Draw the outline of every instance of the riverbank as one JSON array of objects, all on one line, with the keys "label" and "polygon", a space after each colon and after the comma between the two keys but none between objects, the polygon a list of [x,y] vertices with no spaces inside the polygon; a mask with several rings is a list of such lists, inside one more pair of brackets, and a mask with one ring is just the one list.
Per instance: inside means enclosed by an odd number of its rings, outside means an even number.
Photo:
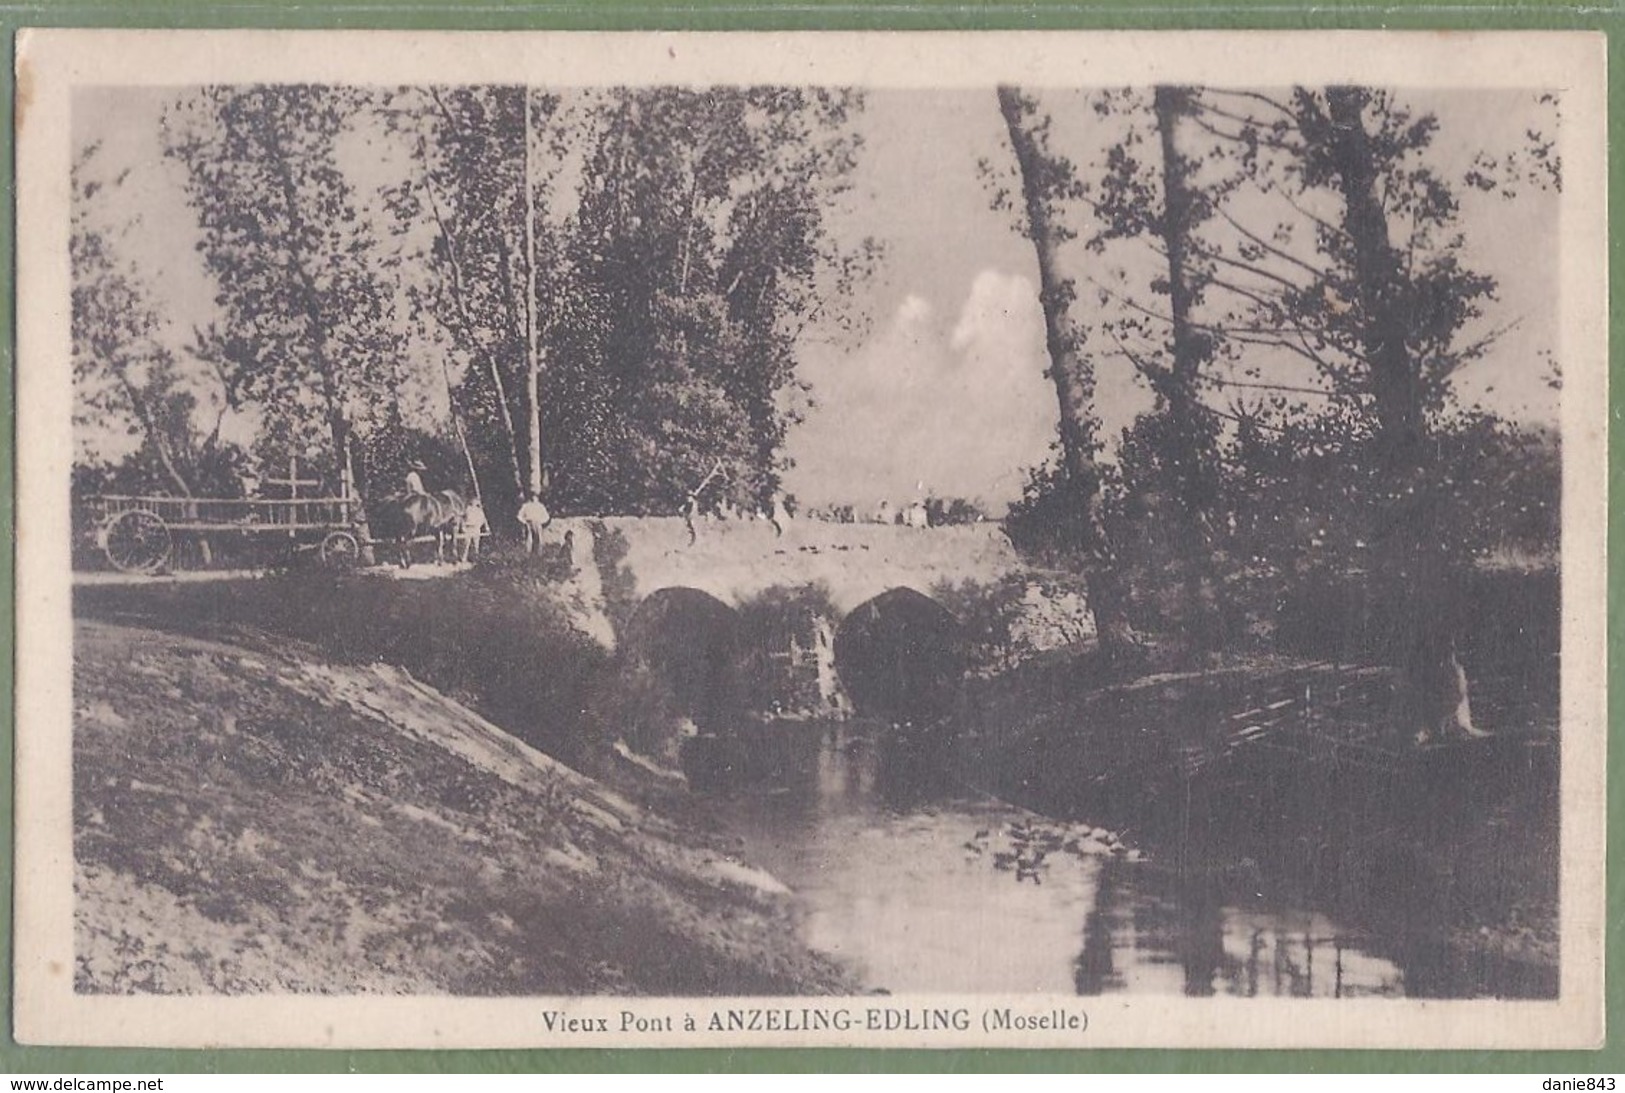
[{"label": "riverbank", "polygon": [[1049,816],[1092,819],[1124,832],[1191,902],[1314,907],[1384,939],[1384,953],[1406,970],[1406,990],[1415,995],[1553,997],[1557,990],[1560,796],[1556,718],[1498,717],[1493,687],[1485,705],[1490,739],[1418,750],[1392,732],[1393,684],[1386,670],[1280,657],[1242,658],[1211,670],[1113,679],[1093,670],[1088,655],[1064,654],[1041,659],[972,690],[959,736],[960,766],[972,784]]},{"label": "riverbank", "polygon": [[472,995],[565,994],[808,994],[851,991],[845,972],[799,945],[788,893],[771,877],[739,861],[719,841],[539,752],[396,665],[338,662],[280,636],[239,631],[229,641],[81,618],[76,625],[74,791],[77,990],[114,993],[442,993]]}]

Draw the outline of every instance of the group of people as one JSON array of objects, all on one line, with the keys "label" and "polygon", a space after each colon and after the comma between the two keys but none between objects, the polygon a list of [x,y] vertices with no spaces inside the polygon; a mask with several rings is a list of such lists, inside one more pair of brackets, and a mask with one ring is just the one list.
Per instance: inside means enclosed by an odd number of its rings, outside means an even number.
[{"label": "group of people", "polygon": [[884,524],[897,524],[909,527],[925,528],[930,526],[929,511],[924,501],[916,500],[896,511],[889,500],[881,499],[869,522]]},{"label": "group of people", "polygon": [[746,520],[754,516],[768,521],[773,526],[776,536],[780,536],[791,519],[789,507],[783,494],[775,492],[767,503],[753,513],[742,510],[729,498],[715,494],[707,495],[707,487],[723,475],[723,462],[719,457],[704,478],[688,493],[681,510],[688,534],[689,545],[693,545],[698,539],[697,523],[714,520]]},{"label": "group of people", "polygon": [[[701,495],[720,470],[720,463],[689,495],[682,512],[691,544],[697,539],[697,523],[714,519],[745,519],[756,516],[771,523],[778,535],[792,519],[784,497],[778,494],[758,513],[744,513],[723,499],[706,504]],[[460,560],[465,562],[478,553],[480,541],[491,533],[490,526],[480,498],[476,494],[461,512],[453,532]],[[553,518],[537,492],[531,491],[517,510],[517,518],[527,553],[537,555],[547,541]],[[924,501],[916,500],[896,509],[889,500],[882,498],[866,522],[921,528],[931,527],[930,513]],[[404,481],[406,498],[431,496],[422,478],[428,469],[420,459],[410,462]]]},{"label": "group of people", "polygon": [[755,511],[742,510],[728,502],[709,508],[703,507],[695,496],[691,495],[682,510],[691,546],[697,539],[697,524],[718,521],[745,521],[753,519],[766,520],[773,528],[776,536],[782,535],[792,516],[782,496],[777,495],[766,505]]}]

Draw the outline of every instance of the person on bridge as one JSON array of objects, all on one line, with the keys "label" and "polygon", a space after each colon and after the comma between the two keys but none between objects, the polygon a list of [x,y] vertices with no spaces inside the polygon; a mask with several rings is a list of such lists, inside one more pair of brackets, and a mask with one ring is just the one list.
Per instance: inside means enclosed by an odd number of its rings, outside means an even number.
[{"label": "person on bridge", "polygon": [[775,530],[776,537],[782,535],[786,525],[792,520],[783,492],[775,491],[771,498],[769,510],[769,519]]},{"label": "person on bridge", "polygon": [[682,510],[682,514],[688,535],[688,545],[693,546],[697,539],[696,521],[701,513],[701,496],[711,482],[723,471],[723,461],[718,458],[703,479],[688,493]]}]

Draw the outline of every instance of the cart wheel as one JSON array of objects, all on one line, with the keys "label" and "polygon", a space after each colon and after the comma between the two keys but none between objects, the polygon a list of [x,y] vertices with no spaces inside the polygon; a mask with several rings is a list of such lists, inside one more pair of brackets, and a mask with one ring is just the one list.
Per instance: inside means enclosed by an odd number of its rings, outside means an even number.
[{"label": "cart wheel", "polygon": [[357,539],[351,532],[335,531],[329,533],[322,541],[319,548],[319,558],[324,565],[334,568],[351,568],[359,561],[359,544]]},{"label": "cart wheel", "polygon": [[110,563],[120,571],[134,573],[150,573],[159,569],[169,559],[173,545],[170,531],[161,518],[152,512],[133,510],[118,514],[104,526],[100,533],[100,544]]}]

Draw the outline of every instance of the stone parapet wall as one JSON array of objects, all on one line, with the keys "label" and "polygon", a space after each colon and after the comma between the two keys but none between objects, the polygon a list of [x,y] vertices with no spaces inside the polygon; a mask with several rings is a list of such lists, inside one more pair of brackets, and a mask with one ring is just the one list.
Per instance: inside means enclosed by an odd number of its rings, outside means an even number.
[{"label": "stone parapet wall", "polygon": [[999,525],[989,523],[935,528],[869,524],[841,524],[810,520],[787,520],[781,534],[765,520],[697,522],[692,545],[685,522],[679,517],[604,517],[604,527],[623,533],[630,549],[622,564],[630,568],[642,596],[663,587],[695,587],[736,606],[770,588],[821,585],[842,613],[893,587],[909,587],[926,593],[939,582],[994,581],[1023,566]]}]

